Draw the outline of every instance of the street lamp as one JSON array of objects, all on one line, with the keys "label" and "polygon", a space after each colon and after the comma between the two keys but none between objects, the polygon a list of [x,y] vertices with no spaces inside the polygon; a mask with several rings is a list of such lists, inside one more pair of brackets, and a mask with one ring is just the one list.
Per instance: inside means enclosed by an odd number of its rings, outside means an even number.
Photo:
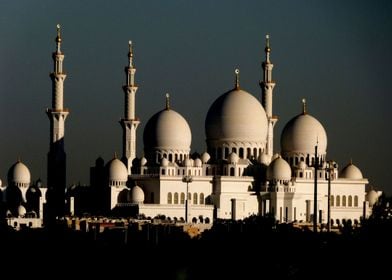
[{"label": "street lamp", "polygon": [[186,182],[186,188],[185,205],[185,221],[187,224],[188,220],[188,194],[189,182],[190,184],[193,180],[192,176],[190,175],[185,175],[182,179],[183,182]]},{"label": "street lamp", "polygon": [[327,231],[330,232],[331,228],[330,207],[331,207],[330,203],[331,191],[331,182],[333,175],[334,165],[335,165],[333,161],[329,160],[331,161],[328,161],[328,165],[327,169],[328,175],[328,195],[327,214]]}]

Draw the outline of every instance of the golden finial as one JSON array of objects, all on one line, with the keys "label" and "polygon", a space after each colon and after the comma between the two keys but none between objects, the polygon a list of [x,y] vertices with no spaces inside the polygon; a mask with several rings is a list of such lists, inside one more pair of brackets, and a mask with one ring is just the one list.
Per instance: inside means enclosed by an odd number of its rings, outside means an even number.
[{"label": "golden finial", "polygon": [[266,43],[265,52],[271,52],[270,43],[270,39],[269,41],[270,37],[268,33],[266,36]]},{"label": "golden finial", "polygon": [[165,97],[166,95],[166,110],[170,110],[170,97],[169,93],[166,93]]},{"label": "golden finial", "polygon": [[238,89],[239,89],[240,85],[239,84],[239,74],[240,72],[238,68],[236,70],[235,68],[236,79],[235,88]]},{"label": "golden finial", "polygon": [[129,42],[129,55],[130,57],[133,56],[133,45],[131,40],[129,40],[128,44]]},{"label": "golden finial", "polygon": [[306,99],[304,98],[302,99],[302,103],[303,107],[302,105],[303,113],[304,114],[306,114],[307,113],[306,108]]},{"label": "golden finial", "polygon": [[57,24],[56,29],[57,27],[57,33],[56,42],[59,42],[57,43],[61,42],[61,28],[60,24]]},{"label": "golden finial", "polygon": [[117,152],[114,152],[114,159],[117,159]]}]

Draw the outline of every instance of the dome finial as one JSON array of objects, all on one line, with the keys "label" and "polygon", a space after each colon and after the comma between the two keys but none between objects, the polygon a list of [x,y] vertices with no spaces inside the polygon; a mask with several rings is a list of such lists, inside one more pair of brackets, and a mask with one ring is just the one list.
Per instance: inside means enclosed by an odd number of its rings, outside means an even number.
[{"label": "dome finial", "polygon": [[235,68],[236,80],[235,88],[238,89],[239,89],[240,85],[239,87],[239,74],[240,72],[238,68],[236,70]]},{"label": "dome finial", "polygon": [[114,152],[114,158],[117,159],[117,152]]},{"label": "dome finial", "polygon": [[304,114],[306,114],[307,113],[306,108],[306,99],[304,98],[302,99],[302,103],[303,107],[302,105],[303,113]]},{"label": "dome finial", "polygon": [[166,110],[170,110],[170,97],[169,93],[166,93]]},{"label": "dome finial", "polygon": [[350,163],[349,161],[350,165],[353,165],[353,161],[351,157],[350,159]]}]

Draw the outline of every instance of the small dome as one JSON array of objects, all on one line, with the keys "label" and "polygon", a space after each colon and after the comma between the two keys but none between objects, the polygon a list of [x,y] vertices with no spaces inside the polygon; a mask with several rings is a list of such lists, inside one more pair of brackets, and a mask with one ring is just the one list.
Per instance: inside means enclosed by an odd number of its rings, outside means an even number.
[{"label": "small dome", "polygon": [[144,192],[142,188],[138,186],[134,186],[131,191],[131,202],[134,203],[143,203],[145,198]]},{"label": "small dome", "polygon": [[372,207],[373,207],[373,206],[377,201],[379,196],[377,192],[375,190],[371,190],[367,193],[366,198],[366,200],[369,202],[369,206]]},{"label": "small dome", "polygon": [[228,162],[231,164],[237,164],[239,159],[238,155],[234,152],[233,152],[229,154],[228,158]]},{"label": "small dome", "polygon": [[20,217],[24,217],[26,213],[26,210],[24,206],[20,205],[17,210],[18,212],[18,216]]},{"label": "small dome", "polygon": [[191,167],[192,165],[192,161],[188,158],[186,158],[184,162],[184,166],[187,167]]},{"label": "small dome", "polygon": [[355,180],[363,179],[363,177],[362,173],[358,167],[351,163],[350,163],[340,171],[340,178]]},{"label": "small dome", "polygon": [[325,130],[321,123],[317,119],[310,115],[306,113],[302,113],[289,121],[284,128],[281,135],[281,144],[282,154],[290,153],[307,154],[315,154],[315,146],[317,145],[319,155],[325,155],[327,148],[327,135]]},{"label": "small dome", "polygon": [[194,163],[195,167],[202,167],[202,163],[201,159],[198,158],[194,160]]},{"label": "small dome", "polygon": [[141,166],[145,166],[147,163],[147,159],[144,157],[142,157],[140,163]]},{"label": "small dome", "polygon": [[304,161],[300,161],[297,167],[299,169],[303,170],[307,168],[308,167],[306,163]]},{"label": "small dome", "polygon": [[108,177],[110,181],[120,181],[124,182],[128,180],[128,172],[126,167],[124,163],[118,159],[116,158],[113,159],[107,163]]},{"label": "small dome", "polygon": [[291,170],[290,166],[283,158],[279,157],[277,158],[271,162],[267,169],[267,180],[276,180],[289,181],[291,178]]},{"label": "small dome", "polygon": [[206,164],[209,160],[210,159],[210,155],[206,152],[204,152],[201,157],[202,163]]},{"label": "small dome", "polygon": [[186,120],[180,114],[173,110],[167,108],[160,111],[151,117],[148,121],[145,127],[143,136],[144,148],[146,153],[152,152],[153,153],[157,150],[177,150],[190,152],[191,142],[191,130]]},{"label": "small dome", "polygon": [[247,92],[238,88],[236,88],[225,93],[216,99],[209,109],[205,122],[205,129],[208,147],[220,147],[224,143],[246,142],[258,145],[264,145],[266,141],[268,126],[266,114],[261,104],[254,96]]},{"label": "small dome", "polygon": [[164,158],[161,159],[161,166],[163,167],[167,167],[169,164],[169,160],[168,159],[164,157]]},{"label": "small dome", "polygon": [[12,185],[16,183],[23,184],[30,184],[31,177],[30,172],[26,165],[19,161],[12,165],[8,172],[8,185]]},{"label": "small dome", "polygon": [[261,153],[259,156],[258,161],[262,164],[268,166],[270,163],[271,162],[271,158],[265,153]]}]

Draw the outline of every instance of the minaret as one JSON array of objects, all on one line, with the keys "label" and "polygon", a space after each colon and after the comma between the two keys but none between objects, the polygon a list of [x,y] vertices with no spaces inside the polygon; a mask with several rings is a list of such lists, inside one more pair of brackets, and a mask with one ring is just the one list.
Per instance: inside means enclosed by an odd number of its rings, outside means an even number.
[{"label": "minaret", "polygon": [[273,65],[270,60],[270,55],[271,51],[269,39],[269,35],[266,35],[265,60],[262,64],[263,72],[263,80],[259,83],[262,91],[262,104],[266,112],[267,117],[268,121],[268,129],[267,140],[266,153],[269,157],[273,155],[273,144],[274,126],[278,120],[277,116],[272,115],[273,99],[273,90],[275,86],[275,82],[272,79],[272,73]]},{"label": "minaret", "polygon": [[128,171],[128,174],[131,174],[132,161],[136,156],[136,130],[140,122],[135,116],[135,95],[138,88],[135,83],[135,75],[136,69],[133,63],[133,50],[132,43],[133,42],[129,41],[129,54],[128,52],[129,61],[128,65],[125,69],[126,77],[126,83],[123,87],[124,92],[125,96],[124,117],[119,121],[123,129],[123,151],[122,160],[127,167]]},{"label": "minaret", "polygon": [[68,109],[64,108],[63,103],[63,86],[66,75],[63,70],[63,65],[64,55],[61,51],[61,44],[62,40],[60,30],[60,25],[57,25],[56,49],[52,56],[54,63],[54,70],[50,75],[52,82],[52,109],[47,109],[46,112],[50,121],[50,147],[48,155],[47,183],[48,187],[48,205],[49,217],[63,216],[65,208],[66,169],[66,155],[64,149],[65,121],[69,113]]}]

